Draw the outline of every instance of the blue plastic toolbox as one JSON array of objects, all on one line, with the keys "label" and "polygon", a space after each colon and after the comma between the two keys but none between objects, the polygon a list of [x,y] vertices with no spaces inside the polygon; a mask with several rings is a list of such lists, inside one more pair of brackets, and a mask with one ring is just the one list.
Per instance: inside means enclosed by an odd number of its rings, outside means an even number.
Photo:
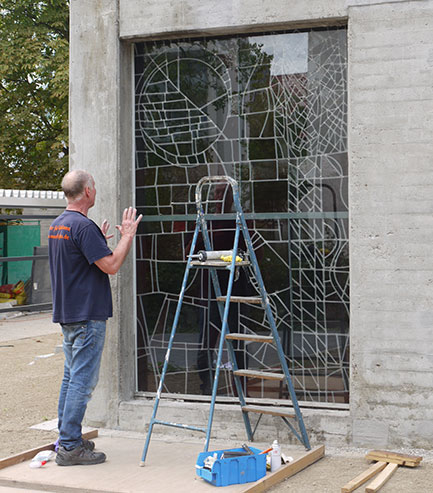
[{"label": "blue plastic toolbox", "polygon": [[[259,455],[261,450],[251,447],[250,448],[254,455],[244,455],[236,457],[225,458],[221,458],[224,452],[238,452],[243,453],[246,451],[242,448],[228,449],[209,452],[203,452],[199,454],[196,464],[196,471],[197,475],[216,486],[225,486],[233,484],[239,484],[256,481],[266,475],[266,454]],[[204,467],[205,459],[210,456],[212,457],[217,453],[215,461],[210,469]]]}]

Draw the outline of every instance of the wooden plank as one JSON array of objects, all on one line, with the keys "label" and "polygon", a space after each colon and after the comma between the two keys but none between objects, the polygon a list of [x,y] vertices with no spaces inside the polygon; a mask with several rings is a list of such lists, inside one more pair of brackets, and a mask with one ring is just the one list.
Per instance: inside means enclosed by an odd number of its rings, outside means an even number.
[{"label": "wooden plank", "polygon": [[[23,462],[27,460],[31,460],[38,452],[46,450],[54,450],[55,443],[49,443],[20,453],[0,460],[0,469],[1,469]],[[92,430],[89,432],[81,434],[83,438],[88,439],[96,438],[98,435],[98,430]]]},{"label": "wooden plank", "polygon": [[368,452],[376,455],[380,455],[389,458],[400,458],[405,460],[418,461],[418,462],[422,460],[424,458],[421,456],[411,455],[399,453],[391,451],[379,450],[372,450]]},{"label": "wooden plank", "polygon": [[325,446],[321,445],[312,449],[288,464],[282,466],[276,471],[267,475],[256,482],[248,486],[242,493],[263,493],[276,484],[294,475],[320,459],[325,456]]},{"label": "wooden plank", "polygon": [[295,418],[296,414],[293,411],[293,409],[288,410],[288,409],[269,406],[243,406],[242,411],[257,413],[263,414],[267,414],[277,416],[283,416],[289,418]]},{"label": "wooden plank", "polygon": [[238,370],[232,373],[235,375],[240,376],[244,376],[252,378],[266,379],[271,380],[283,380],[285,377],[285,375],[276,373],[266,372],[251,370]]},{"label": "wooden plank", "polygon": [[344,485],[341,490],[341,493],[349,493],[355,490],[361,485],[366,482],[374,476],[381,471],[387,466],[387,462],[377,462],[372,465],[366,470],[361,473],[353,479]]},{"label": "wooden plank", "polygon": [[390,463],[385,468],[382,472],[379,473],[376,477],[366,488],[365,493],[374,493],[378,491],[391,477],[395,472],[399,466],[398,464]]},{"label": "wooden plank", "polygon": [[271,336],[260,335],[254,334],[232,333],[230,333],[226,335],[226,339],[235,340],[239,340],[255,342],[274,343],[274,338]]},{"label": "wooden plank", "polygon": [[407,455],[389,451],[377,450],[372,450],[365,455],[368,460],[381,461],[411,467],[417,467],[422,460],[422,456]]}]

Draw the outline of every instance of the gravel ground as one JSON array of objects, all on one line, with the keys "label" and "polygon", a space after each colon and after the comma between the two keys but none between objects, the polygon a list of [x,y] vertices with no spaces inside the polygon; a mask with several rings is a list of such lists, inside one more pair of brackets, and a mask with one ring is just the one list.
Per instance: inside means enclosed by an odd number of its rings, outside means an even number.
[{"label": "gravel ground", "polygon": [[0,457],[6,457],[57,439],[54,433],[30,429],[29,427],[38,423],[55,418],[57,413],[57,401],[63,369],[63,353],[58,353],[47,357],[46,355],[55,353],[57,345],[61,344],[61,334],[52,334],[23,339],[0,342]]},{"label": "gravel ground", "polygon": [[[15,454],[31,448],[51,442],[57,438],[55,433],[31,429],[30,426],[56,418],[57,399],[63,370],[63,354],[56,351],[61,343],[60,331],[55,333],[16,339],[6,340],[3,336],[0,343],[0,458]],[[344,484],[369,467],[369,463],[364,458],[366,449],[340,448],[327,448],[326,457],[304,470],[269,490],[272,493],[306,493],[311,492],[324,493],[339,492]],[[401,467],[380,491],[384,493],[425,493],[433,491],[433,452],[422,450],[399,450],[404,453],[410,453],[423,456],[421,466],[415,469]],[[0,335],[7,322],[0,321]],[[355,491],[365,491],[365,485]]]}]

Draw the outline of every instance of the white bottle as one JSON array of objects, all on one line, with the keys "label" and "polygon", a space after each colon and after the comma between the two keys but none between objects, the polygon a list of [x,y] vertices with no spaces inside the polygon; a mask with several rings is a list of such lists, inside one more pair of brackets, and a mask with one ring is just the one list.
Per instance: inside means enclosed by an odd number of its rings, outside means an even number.
[{"label": "white bottle", "polygon": [[36,454],[31,461],[29,465],[32,468],[39,468],[45,465],[47,462],[55,457],[55,452],[50,450],[45,450]]},{"label": "white bottle", "polygon": [[273,445],[272,443],[271,458],[271,472],[275,471],[281,467],[281,450],[277,440],[274,440]]}]

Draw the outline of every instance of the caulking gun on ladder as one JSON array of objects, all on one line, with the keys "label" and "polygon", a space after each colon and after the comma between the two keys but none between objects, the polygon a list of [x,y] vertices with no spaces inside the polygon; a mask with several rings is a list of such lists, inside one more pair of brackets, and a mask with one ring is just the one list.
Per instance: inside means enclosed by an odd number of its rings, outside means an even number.
[{"label": "caulking gun on ladder", "polygon": [[[231,259],[231,257],[233,254],[233,250],[229,250],[211,251],[200,250],[196,254],[188,255],[191,259],[196,260],[203,262],[215,260],[224,260],[226,257]],[[239,255],[239,251],[237,261],[241,261],[244,259]]]}]

